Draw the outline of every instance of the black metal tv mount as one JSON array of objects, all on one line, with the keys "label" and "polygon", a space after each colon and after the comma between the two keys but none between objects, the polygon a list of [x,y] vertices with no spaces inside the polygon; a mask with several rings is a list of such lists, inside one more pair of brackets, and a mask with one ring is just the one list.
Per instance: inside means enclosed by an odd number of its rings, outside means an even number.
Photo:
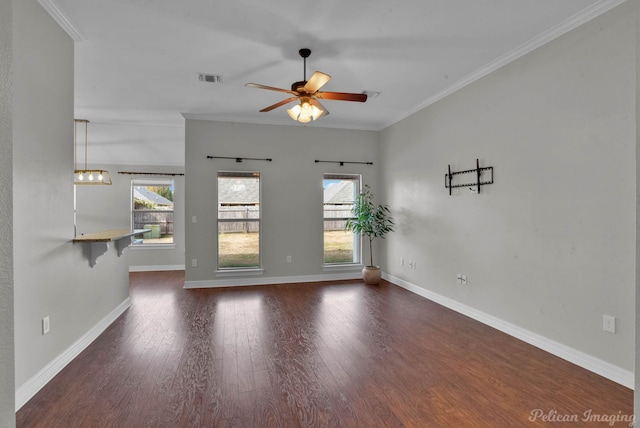
[{"label": "black metal tv mount", "polygon": [[[471,187],[476,186],[477,193],[480,193],[481,185],[493,184],[493,167],[479,167],[479,159],[476,159],[476,168],[462,171],[452,172],[450,163],[448,166],[448,171],[445,175],[445,188],[449,188],[449,194],[452,195],[452,189],[462,187]],[[457,175],[470,174],[475,172],[476,178],[475,182],[459,184],[453,184],[453,177]],[[483,181],[481,178],[484,171],[490,172],[490,179]]]}]

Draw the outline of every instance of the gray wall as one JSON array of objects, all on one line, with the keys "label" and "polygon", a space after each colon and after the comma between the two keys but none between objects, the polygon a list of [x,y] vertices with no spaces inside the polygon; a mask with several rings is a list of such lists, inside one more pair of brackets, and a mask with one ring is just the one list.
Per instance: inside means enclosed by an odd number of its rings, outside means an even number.
[{"label": "gray wall", "polygon": [[[13,139],[13,238],[15,349],[15,382],[19,393],[37,386],[44,373],[51,373],[59,357],[115,309],[128,301],[128,267],[127,252],[119,259],[112,250],[101,258],[95,268],[90,268],[82,244],[72,244],[73,232],[73,42],[35,0],[13,1],[14,32],[13,69],[14,87]],[[46,335],[41,335],[41,318],[50,316],[51,332]]]},{"label": "gray wall", "polygon": [[[392,276],[545,337],[629,371],[634,370],[636,161],[635,94],[636,38],[635,3],[628,2],[383,131],[381,145],[383,194],[397,215],[398,229],[385,243],[385,270]],[[471,194],[467,188],[450,197],[443,184],[448,163],[454,171],[473,168],[478,157],[482,165],[495,167],[495,184],[483,187],[481,195]],[[616,335],[602,331],[603,314],[615,316],[618,322]],[[400,258],[417,260],[417,270],[399,264]],[[468,286],[457,285],[456,274],[468,275]]]},{"label": "gray wall", "polygon": [[[129,165],[133,166],[141,164],[146,165],[184,167],[184,125],[179,126],[143,123],[126,123],[120,122],[108,123],[92,121],[89,125],[89,163],[96,162],[113,165]],[[80,166],[84,165],[84,147],[78,147]],[[91,120],[91,117],[80,117]],[[85,143],[81,139],[79,143]]]},{"label": "gray wall", "polygon": [[[364,182],[377,189],[377,132],[322,129],[312,127],[244,124],[191,120],[187,120],[185,158],[186,180],[186,238],[187,282],[215,280],[217,238],[216,234],[217,170],[260,171],[262,180],[262,254],[264,273],[263,278],[253,277],[253,283],[260,283],[266,278],[291,278],[303,276],[307,279],[322,278],[330,274],[322,270],[323,258],[323,173],[337,172],[362,174]],[[214,160],[206,159],[207,155],[262,158],[272,158],[273,162],[251,161],[237,163],[233,160],[218,159]],[[376,165],[344,165],[317,163],[314,160],[371,161]],[[190,259],[198,259],[198,267],[191,267]],[[286,263],[287,254],[292,256],[292,263]],[[197,223],[191,223],[192,216],[197,216]]]},{"label": "gray wall", "polygon": [[13,116],[12,111],[12,97],[13,81],[11,72],[13,47],[12,43],[13,23],[12,4],[11,0],[0,0],[0,239],[0,344],[0,411],[0,426],[5,427],[15,426],[15,385],[14,376],[15,364],[14,355],[13,316],[14,312],[13,305],[13,236],[12,173],[12,144],[13,140],[12,129]]},{"label": "gray wall", "polygon": [[[91,164],[90,167],[109,170],[113,184],[109,186],[77,186],[76,192],[77,210],[76,216],[77,234],[113,229],[129,229],[131,225],[131,212],[130,191],[131,179],[156,179],[173,178],[175,182],[174,207],[174,248],[130,248],[126,250],[129,254],[128,262],[132,271],[149,270],[167,270],[184,269],[184,176],[164,177],[166,176],[128,175],[118,174],[118,172],[183,173],[184,167],[168,166]],[[91,124],[89,124],[89,139],[91,142]]]},{"label": "gray wall", "polygon": [[[640,109],[638,109],[638,100],[640,100],[640,32],[636,30],[636,56],[635,80],[636,109],[635,113],[636,127],[636,157],[635,157],[636,171],[636,254],[640,253],[640,204],[640,168],[637,167],[640,163]],[[635,353],[636,357],[635,362],[635,391],[640,391],[640,350],[640,315],[640,291],[640,260],[636,256],[636,298],[635,310],[636,316],[635,323]],[[640,393],[635,393],[634,398],[635,420],[640,420]],[[638,1],[634,2],[635,11],[636,29],[640,29],[640,7]]]}]

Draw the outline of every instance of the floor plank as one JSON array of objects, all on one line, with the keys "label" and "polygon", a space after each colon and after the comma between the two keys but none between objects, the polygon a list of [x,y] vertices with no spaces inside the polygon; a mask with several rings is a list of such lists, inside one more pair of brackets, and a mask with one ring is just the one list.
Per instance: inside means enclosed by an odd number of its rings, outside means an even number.
[{"label": "floor plank", "polygon": [[[609,421],[597,423],[585,420],[585,414],[606,416],[633,415],[633,391],[389,283],[369,287],[358,281],[306,283],[200,290],[183,290],[184,272],[131,273],[131,307],[17,413],[17,427],[434,427],[611,426]],[[530,418],[537,408],[548,417],[572,417],[572,424]],[[622,421],[612,426],[629,426]]]}]

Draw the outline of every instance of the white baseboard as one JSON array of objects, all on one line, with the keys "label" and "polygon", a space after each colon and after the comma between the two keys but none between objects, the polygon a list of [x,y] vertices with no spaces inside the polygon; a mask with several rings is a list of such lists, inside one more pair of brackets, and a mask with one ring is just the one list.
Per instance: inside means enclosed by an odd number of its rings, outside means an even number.
[{"label": "white baseboard", "polygon": [[634,373],[604,361],[565,345],[478,310],[446,297],[420,287],[389,274],[383,273],[383,278],[399,286],[448,308],[494,328],[570,362],[633,390],[634,388]]},{"label": "white baseboard", "polygon": [[170,271],[185,270],[185,265],[150,265],[146,266],[129,266],[129,272],[144,272],[165,271]]},{"label": "white baseboard", "polygon": [[306,282],[334,281],[341,280],[362,279],[362,274],[360,270],[356,272],[338,272],[329,274],[315,275],[292,276],[274,277],[229,278],[212,280],[189,281],[185,281],[184,288],[188,289],[203,288],[212,288],[227,287],[244,286],[261,285]]},{"label": "white baseboard", "polygon": [[54,377],[68,364],[94,341],[97,337],[123,313],[131,306],[131,300],[129,296],[126,299],[73,344],[22,385],[16,389],[16,412],[25,404],[43,387]]}]

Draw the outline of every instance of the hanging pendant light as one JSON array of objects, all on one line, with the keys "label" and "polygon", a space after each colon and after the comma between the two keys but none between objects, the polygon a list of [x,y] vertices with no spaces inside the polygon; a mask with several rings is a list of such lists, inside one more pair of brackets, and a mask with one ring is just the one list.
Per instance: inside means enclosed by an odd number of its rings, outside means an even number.
[{"label": "hanging pendant light", "polygon": [[[87,163],[88,155],[88,125],[89,121],[85,119],[74,119],[74,184],[83,185],[110,185],[112,184],[109,172],[105,170],[97,169],[88,169]],[[78,127],[84,125],[84,155],[85,153],[84,169],[78,169],[77,161]]]}]

